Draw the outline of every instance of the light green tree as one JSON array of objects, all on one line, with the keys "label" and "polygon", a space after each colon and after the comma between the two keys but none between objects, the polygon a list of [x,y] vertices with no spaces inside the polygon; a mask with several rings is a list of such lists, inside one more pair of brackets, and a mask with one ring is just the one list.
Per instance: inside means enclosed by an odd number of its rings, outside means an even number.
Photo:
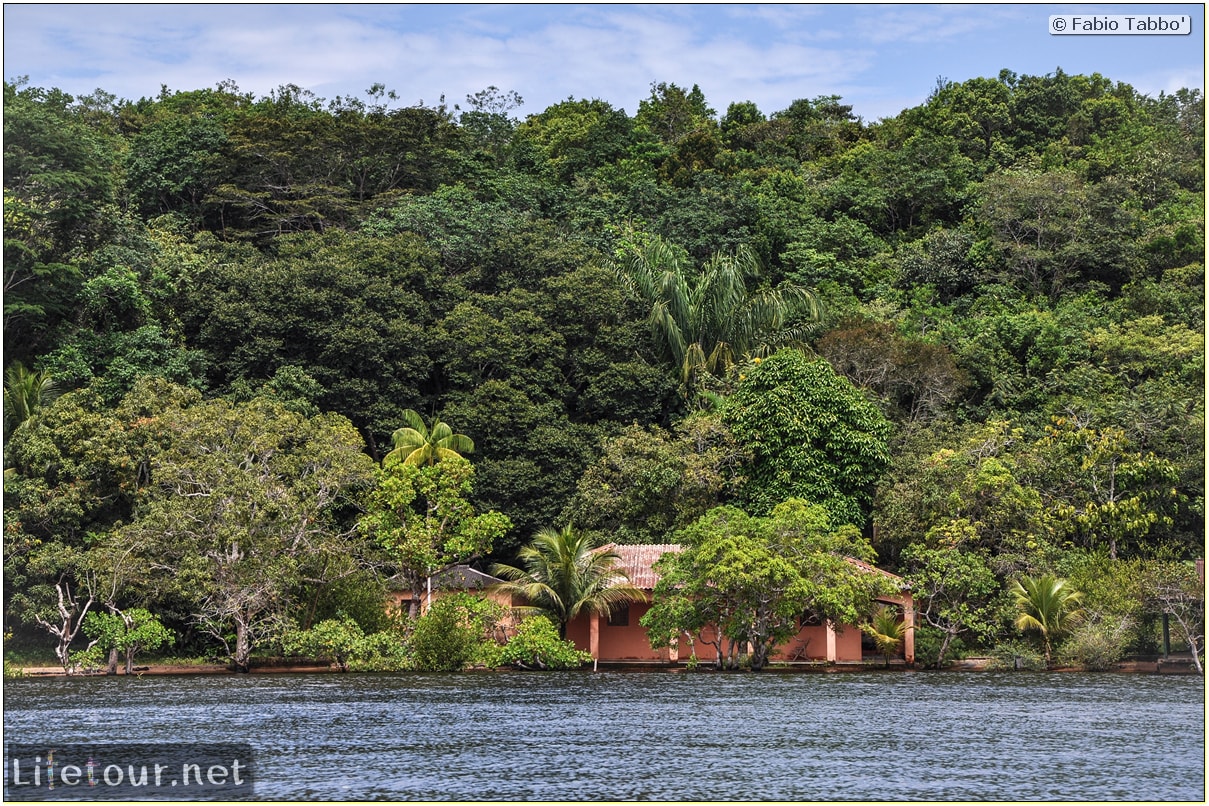
[{"label": "light green tree", "polygon": [[188,600],[197,627],[220,642],[236,670],[248,671],[251,654],[260,642],[280,635],[297,591],[305,585],[323,585],[357,571],[366,551],[342,516],[350,497],[372,480],[373,462],[364,452],[364,441],[346,418],[331,414],[306,418],[278,404],[259,398],[241,406],[222,400],[206,401],[165,416],[170,443],[158,456],[148,485],[141,491],[134,520],[121,529],[118,540],[137,548],[144,562],[157,572],[162,589]]},{"label": "light green tree", "polygon": [[435,419],[431,426],[426,425],[419,413],[411,409],[403,411],[403,417],[407,425],[395,431],[392,436],[393,449],[383,458],[384,465],[400,462],[410,465],[432,465],[445,459],[462,458],[462,454],[474,452],[474,443],[468,436],[454,433],[448,424]]},{"label": "light green tree", "polygon": [[[142,651],[152,651],[172,644],[175,639],[171,631],[161,623],[157,616],[144,608],[132,608],[125,610],[117,610],[107,613],[92,610],[84,619],[83,628],[85,635],[94,641],[96,649],[103,651],[121,651],[124,656],[124,671],[127,676],[133,674],[135,655]],[[116,672],[111,665],[110,674]]]},{"label": "light green tree", "polygon": [[[963,634],[986,638],[996,630],[1001,587],[981,554],[951,546],[932,548],[924,544],[911,544],[901,557],[910,570],[907,575],[919,615],[928,624],[940,631],[943,636],[935,659],[927,662],[942,666],[953,641]],[[952,533],[967,534],[973,532],[973,526],[963,520],[943,528],[939,527],[928,532],[931,539],[942,540]]]},{"label": "light green tree", "polygon": [[741,655],[749,650],[752,670],[763,669],[773,648],[796,634],[802,614],[811,613],[835,624],[856,624],[868,618],[876,595],[894,593],[887,577],[859,570],[848,558],[872,561],[872,548],[853,526],[833,527],[825,508],[796,499],[780,503],[768,517],[754,517],[733,506],[716,507],[676,536],[684,550],[664,555],[655,565],[661,576],[655,588],[653,606],[641,619],[655,647],[686,633],[715,648],[717,666],[737,667]]},{"label": "light green tree", "polygon": [[365,515],[360,519],[360,529],[384,548],[398,565],[412,592],[412,605],[408,615],[414,619],[418,614],[418,603],[425,594],[431,574],[450,564],[464,561],[490,552],[494,542],[511,528],[511,521],[498,511],[477,512],[469,499],[473,488],[474,468],[466,459],[454,456],[433,464],[389,463],[379,471],[377,485],[367,498]]},{"label": "light green tree", "polygon": [[1035,632],[1041,636],[1046,666],[1051,666],[1053,644],[1083,620],[1083,613],[1081,607],[1082,593],[1072,589],[1066,581],[1047,574],[1034,577],[1023,577],[1014,581],[1011,588],[1019,612],[1014,625],[1023,632]]},{"label": "light green tree", "polygon": [[628,602],[645,600],[645,593],[631,584],[624,571],[617,566],[619,555],[613,550],[598,545],[593,536],[568,524],[561,529],[543,528],[518,554],[520,567],[497,563],[492,566],[491,573],[505,581],[497,586],[498,590],[519,596],[528,602],[531,610],[545,611],[559,623],[560,637],[565,637],[567,624],[581,613],[596,613],[607,617],[615,608]]}]

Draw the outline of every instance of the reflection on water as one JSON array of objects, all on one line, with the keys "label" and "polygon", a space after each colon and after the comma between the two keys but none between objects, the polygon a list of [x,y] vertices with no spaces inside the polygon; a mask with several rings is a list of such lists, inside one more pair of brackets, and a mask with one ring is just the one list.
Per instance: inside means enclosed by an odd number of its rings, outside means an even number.
[{"label": "reflection on water", "polygon": [[6,742],[247,742],[256,750],[258,799],[421,800],[1200,800],[1205,799],[1204,680],[1198,677],[1019,673],[674,674],[655,672],[374,675],[282,675],[14,680],[5,684],[4,726]]}]

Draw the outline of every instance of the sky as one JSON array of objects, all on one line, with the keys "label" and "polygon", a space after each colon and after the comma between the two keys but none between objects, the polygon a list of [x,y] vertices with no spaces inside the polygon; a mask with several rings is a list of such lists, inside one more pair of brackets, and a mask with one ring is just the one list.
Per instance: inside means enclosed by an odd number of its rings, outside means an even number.
[{"label": "sky", "polygon": [[[1204,90],[1205,64],[1204,5],[1184,4],[666,4],[47,4],[5,3],[3,77],[9,81],[28,76],[29,85],[85,96],[98,88],[127,100],[157,96],[164,86],[173,91],[209,88],[233,80],[240,90],[260,96],[291,83],[324,98],[361,97],[376,82],[397,93],[396,105],[466,104],[466,96],[491,86],[519,94],[525,103],[510,114],[521,119],[568,98],[600,98],[632,114],[658,81],[699,88],[720,116],[732,102],[753,101],[765,115],[785,109],[796,99],[838,94],[867,123],[923,103],[942,78],[958,82],[975,77],[995,77],[1005,68],[1022,75],[1098,72],[1150,96],[1186,87]],[[1191,35],[1051,35],[1048,24],[1050,14],[1190,14]]]}]

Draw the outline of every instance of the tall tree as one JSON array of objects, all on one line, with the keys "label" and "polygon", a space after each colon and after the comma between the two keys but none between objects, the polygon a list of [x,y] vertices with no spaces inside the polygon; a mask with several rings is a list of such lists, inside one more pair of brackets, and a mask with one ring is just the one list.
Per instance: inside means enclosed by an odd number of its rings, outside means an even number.
[{"label": "tall tree", "polygon": [[261,399],[237,406],[221,399],[199,403],[171,416],[171,441],[150,470],[151,483],[144,490],[133,521],[120,531],[128,543],[147,546],[143,560],[161,573],[162,584],[191,603],[196,626],[222,643],[235,669],[246,672],[256,644],[280,631],[297,591],[306,584],[325,584],[358,569],[357,560],[366,556],[341,512],[352,492],[372,479],[372,461],[363,453],[364,443],[348,421],[334,414],[305,418],[273,402]]},{"label": "tall tree", "polygon": [[929,661],[939,667],[943,665],[954,640],[965,634],[980,638],[991,636],[997,630],[1001,587],[980,553],[950,545],[937,548],[929,548],[922,544],[913,544],[903,553],[903,560],[910,570],[908,575],[918,615],[943,635],[935,659]]},{"label": "tall tree", "polygon": [[752,359],[722,410],[724,424],[729,425],[741,445],[751,450],[754,455],[739,497],[755,514],[766,514],[782,501],[800,497],[827,508],[834,522],[865,525],[875,489],[889,461],[888,444],[891,427],[878,407],[842,377],[837,376],[825,360],[809,361],[800,351],[784,349],[765,360]]},{"label": "tall tree", "polygon": [[412,602],[409,615],[415,616],[432,574],[452,563],[465,561],[489,553],[494,543],[512,527],[506,515],[493,511],[478,513],[469,500],[473,487],[474,467],[462,457],[451,457],[434,464],[389,463],[378,472],[377,483],[366,500],[366,513],[359,522],[361,531],[373,539],[389,553],[411,588]]},{"label": "tall tree", "polygon": [[802,342],[819,313],[814,294],[804,287],[791,285],[749,289],[748,281],[757,281],[761,272],[753,250],[741,246],[733,254],[715,253],[698,272],[688,266],[685,252],[657,237],[640,250],[636,251],[621,268],[621,275],[633,294],[650,307],[648,322],[659,353],[677,372],[686,388],[696,392],[723,378],[740,359],[766,354],[771,347]]},{"label": "tall tree", "polygon": [[560,529],[543,529],[517,554],[522,567],[498,563],[491,566],[491,572],[505,581],[497,586],[498,590],[520,596],[534,607],[547,612],[560,623],[560,637],[565,638],[568,623],[581,613],[595,613],[606,617],[617,607],[627,602],[645,600],[645,594],[630,583],[624,571],[616,566],[619,555],[609,548],[599,546],[590,533],[579,530],[569,524]]}]

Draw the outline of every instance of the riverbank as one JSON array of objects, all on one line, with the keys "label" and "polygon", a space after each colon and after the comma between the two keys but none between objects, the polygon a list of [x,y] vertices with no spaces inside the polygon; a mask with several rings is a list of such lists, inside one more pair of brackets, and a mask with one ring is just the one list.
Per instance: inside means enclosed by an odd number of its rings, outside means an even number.
[{"label": "riverbank", "polygon": [[[907,666],[899,662],[886,666],[881,660],[874,662],[825,664],[821,663],[774,664],[766,668],[767,673],[815,673],[875,671],[932,671]],[[1121,661],[1109,673],[1176,675],[1199,675],[1190,657],[1174,655],[1167,658]],[[225,664],[149,664],[135,667],[134,676],[236,675],[241,674]],[[247,674],[313,674],[342,673],[337,664],[268,662],[254,665]],[[18,677],[35,678],[74,677],[107,677],[103,671],[66,675],[60,666],[20,666]],[[622,670],[684,672],[689,671],[684,664],[673,666],[644,664],[600,663],[599,670],[618,671]],[[943,671],[961,671],[978,672],[994,670],[993,659],[988,657],[970,657],[948,664]],[[1079,672],[1083,669],[1059,667],[1052,672]],[[125,676],[120,669],[117,676]]]}]

